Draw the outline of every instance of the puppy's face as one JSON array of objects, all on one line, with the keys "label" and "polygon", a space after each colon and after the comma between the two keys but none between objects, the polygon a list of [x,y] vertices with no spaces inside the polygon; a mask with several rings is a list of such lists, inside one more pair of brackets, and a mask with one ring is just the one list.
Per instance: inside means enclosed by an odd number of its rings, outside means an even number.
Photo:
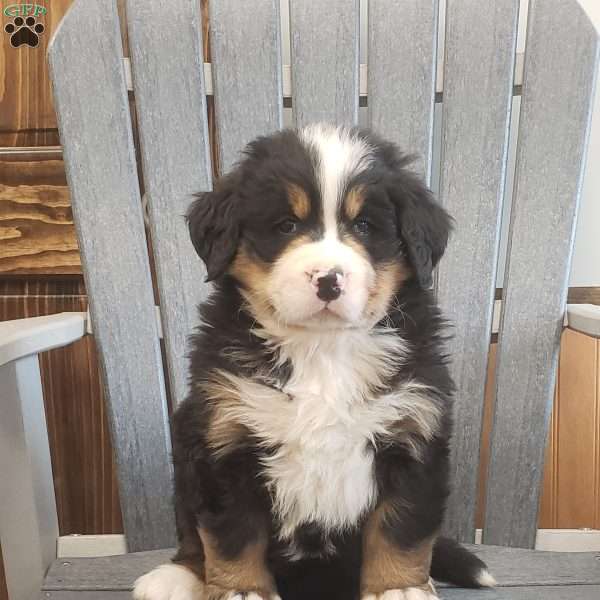
[{"label": "puppy's face", "polygon": [[431,198],[426,188],[406,167],[407,161],[394,147],[365,132],[317,125],[298,132],[286,131],[259,139],[248,146],[245,161],[217,184],[215,191],[198,196],[187,215],[193,244],[206,265],[209,281],[229,273],[237,281],[256,318],[260,321],[270,319],[287,326],[338,328],[371,326],[384,316],[403,281],[415,278],[424,287],[430,286],[432,270],[444,251],[449,231],[449,217]]}]

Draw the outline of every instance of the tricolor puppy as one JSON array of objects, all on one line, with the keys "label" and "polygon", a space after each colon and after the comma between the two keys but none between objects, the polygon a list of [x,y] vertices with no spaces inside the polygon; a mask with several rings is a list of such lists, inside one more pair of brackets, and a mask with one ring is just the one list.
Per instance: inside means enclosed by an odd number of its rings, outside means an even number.
[{"label": "tricolor puppy", "polygon": [[192,341],[189,397],[177,408],[173,421],[176,506],[180,548],[172,564],[162,566],[138,580],[134,596],[141,600],[359,600],[424,600],[437,597],[430,576],[473,587],[494,583],[482,562],[460,546],[439,536],[448,489],[448,447],[453,389],[443,345],[443,322],[431,292],[432,274],[446,247],[451,222],[395,146],[365,131],[316,125],[297,132],[285,131],[251,142],[241,163],[210,192],[199,196],[187,214],[192,241],[215,288],[201,309],[202,323]]}]

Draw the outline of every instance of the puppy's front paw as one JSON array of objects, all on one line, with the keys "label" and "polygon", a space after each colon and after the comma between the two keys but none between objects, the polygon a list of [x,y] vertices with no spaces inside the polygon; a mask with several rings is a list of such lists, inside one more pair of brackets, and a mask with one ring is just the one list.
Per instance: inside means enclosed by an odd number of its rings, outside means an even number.
[{"label": "puppy's front paw", "polygon": [[429,583],[422,586],[391,589],[378,593],[369,593],[363,594],[361,600],[438,600],[438,596],[432,581],[430,579]]},{"label": "puppy's front paw", "polygon": [[168,563],[158,567],[137,579],[134,585],[133,596],[134,600],[203,600],[203,584],[192,571],[181,565]]}]

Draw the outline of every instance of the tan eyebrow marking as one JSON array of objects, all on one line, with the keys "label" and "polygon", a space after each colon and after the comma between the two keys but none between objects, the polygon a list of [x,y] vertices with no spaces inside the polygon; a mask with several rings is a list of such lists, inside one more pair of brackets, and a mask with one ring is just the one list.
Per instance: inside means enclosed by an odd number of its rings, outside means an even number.
[{"label": "tan eyebrow marking", "polygon": [[306,219],[310,213],[310,200],[306,192],[299,185],[291,183],[287,185],[288,199],[293,212],[298,219]]},{"label": "tan eyebrow marking", "polygon": [[365,187],[361,185],[351,189],[344,199],[344,209],[347,217],[351,220],[355,219],[359,214],[364,204],[366,198],[365,195]]}]

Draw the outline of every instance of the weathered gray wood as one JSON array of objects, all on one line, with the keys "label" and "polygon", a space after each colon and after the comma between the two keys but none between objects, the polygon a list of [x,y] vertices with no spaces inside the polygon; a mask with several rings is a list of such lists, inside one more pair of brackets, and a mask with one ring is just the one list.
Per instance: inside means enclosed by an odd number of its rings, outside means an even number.
[{"label": "weathered gray wood", "polygon": [[445,57],[440,199],[457,223],[438,273],[438,298],[445,314],[451,321],[453,337],[449,344],[453,376],[457,385],[451,478],[453,488],[446,517],[446,533],[463,541],[474,542],[480,439],[493,307],[502,200],[504,190],[519,4],[518,0],[498,0],[491,11],[489,4],[478,0],[456,0],[448,4],[446,16],[446,52]]},{"label": "weathered gray wood", "polygon": [[[600,595],[600,586],[576,586],[556,587],[540,586],[542,587],[514,588],[504,588],[477,590],[457,588],[449,588],[441,589],[439,595],[442,600],[558,600],[596,600]],[[64,591],[46,592],[41,595],[41,600],[124,600],[131,597],[129,591],[85,591]]]},{"label": "weathered gray wood", "polygon": [[212,0],[209,4],[210,15],[211,49],[213,60],[213,78],[221,173],[227,171],[240,157],[240,152],[246,144],[259,135],[267,134],[282,127],[282,99],[279,0],[254,0],[250,3],[237,0]]},{"label": "weathered gray wood", "polygon": [[[600,585],[600,553],[570,553],[544,552],[492,546],[467,546],[478,554],[487,564],[501,586],[539,586]],[[75,590],[79,589],[96,590],[106,589],[121,590],[131,589],[132,582],[142,574],[167,561],[174,555],[175,550],[163,550],[111,557],[95,558],[73,558],[57,560],[50,568],[44,586],[44,590]],[[438,587],[447,587],[444,583]]]},{"label": "weathered gray wood", "polygon": [[368,102],[369,126],[386,138],[396,143],[406,152],[416,154],[418,158],[413,167],[425,175],[428,182],[431,174],[431,162],[433,139],[433,115],[435,92],[438,0],[415,0],[404,2],[393,0],[369,0],[368,68]]},{"label": "weathered gray wood", "polygon": [[116,591],[112,590],[96,591],[80,590],[78,591],[61,591],[43,592],[40,597],[41,600],[131,600],[131,591]]},{"label": "weathered gray wood", "polygon": [[359,37],[358,33],[359,5],[358,0],[333,0],[323,1],[290,0],[290,13],[293,110],[296,127],[322,121],[352,126],[357,124],[359,96]]},{"label": "weathered gray wood", "polygon": [[554,587],[542,586],[504,588],[473,590],[468,590],[457,588],[449,588],[442,590],[440,595],[443,600],[561,600],[596,600],[600,595],[600,586],[595,585],[591,586],[583,585],[579,586]]},{"label": "weathered gray wood", "polygon": [[492,437],[484,535],[485,543],[531,547],[534,543],[548,422],[551,409],[557,358],[564,314],[576,213],[582,176],[584,152],[589,126],[593,85],[598,63],[598,34],[576,0],[532,0],[530,4],[514,195],[511,215],[509,253],[505,280],[496,374],[497,384],[496,407]]},{"label": "weathered gray wood", "polygon": [[33,598],[40,588],[46,571],[56,556],[56,538],[58,534],[58,522],[38,357],[34,354],[0,365],[0,479],[1,483],[0,532],[6,588],[11,598]]},{"label": "weathered gray wood", "polygon": [[170,445],[161,356],[142,214],[122,60],[121,38],[115,1],[82,0],[72,5],[48,51],[60,132],[91,311],[109,405],[109,416],[116,457],[125,530],[129,547],[133,550],[163,547],[174,542],[173,511],[171,505],[171,467],[168,453]]},{"label": "weathered gray wood", "polygon": [[200,6],[197,0],[173,0],[169,5],[169,17],[165,19],[164,4],[161,0],[127,0],[129,42],[140,138],[145,188],[149,209],[153,248],[157,273],[162,321],[170,378],[170,389],[175,404],[185,397],[187,382],[187,337],[197,323],[197,304],[206,297],[207,286],[204,282],[205,270],[191,243],[184,217],[194,192],[211,190],[211,167],[203,69]]}]

